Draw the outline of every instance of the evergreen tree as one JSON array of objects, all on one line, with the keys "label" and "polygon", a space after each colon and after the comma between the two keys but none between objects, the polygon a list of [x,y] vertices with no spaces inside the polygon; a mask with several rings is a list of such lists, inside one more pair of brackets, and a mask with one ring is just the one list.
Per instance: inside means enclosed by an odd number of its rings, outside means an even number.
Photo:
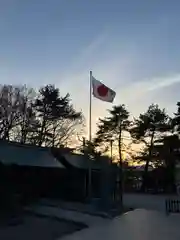
[{"label": "evergreen tree", "polygon": [[151,104],[148,109],[144,114],[140,114],[138,119],[135,119],[132,125],[130,132],[133,139],[135,143],[141,143],[145,144],[146,150],[147,148],[145,162],[146,162],[144,171],[143,178],[142,190],[144,191],[146,186],[146,179],[148,171],[149,164],[152,158],[152,152],[154,144],[154,140],[155,142],[160,137],[168,132],[169,132],[170,128],[169,121],[169,116],[166,114],[165,109],[160,109],[158,105],[152,104]]},{"label": "evergreen tree", "polygon": [[118,143],[119,164],[120,185],[120,197],[121,207],[123,203],[122,195],[123,187],[123,159],[122,155],[123,141],[123,133],[128,131],[130,123],[129,118],[129,113],[126,109],[125,105],[123,104],[124,105],[113,106],[112,110],[108,110],[109,114],[109,116],[104,118],[105,119],[99,119],[99,121],[97,135],[100,139],[104,139],[104,141],[109,142],[111,141],[109,140],[117,141]]}]

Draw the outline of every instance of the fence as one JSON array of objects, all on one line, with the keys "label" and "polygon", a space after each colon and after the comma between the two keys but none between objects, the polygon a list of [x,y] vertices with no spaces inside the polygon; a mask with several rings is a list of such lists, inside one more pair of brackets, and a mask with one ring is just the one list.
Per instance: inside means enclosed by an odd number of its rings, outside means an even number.
[{"label": "fence", "polygon": [[180,201],[179,199],[173,200],[175,199],[167,199],[166,198],[165,203],[166,214],[175,213],[180,213]]}]

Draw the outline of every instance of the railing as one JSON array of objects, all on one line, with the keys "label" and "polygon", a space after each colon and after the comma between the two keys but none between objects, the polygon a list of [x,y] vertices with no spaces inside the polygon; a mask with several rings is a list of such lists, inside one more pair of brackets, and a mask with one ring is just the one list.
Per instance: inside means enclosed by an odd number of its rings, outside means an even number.
[{"label": "railing", "polygon": [[165,206],[166,214],[169,215],[171,213],[180,213],[180,199],[178,200],[177,198],[176,200],[172,199],[166,199],[165,202]]}]

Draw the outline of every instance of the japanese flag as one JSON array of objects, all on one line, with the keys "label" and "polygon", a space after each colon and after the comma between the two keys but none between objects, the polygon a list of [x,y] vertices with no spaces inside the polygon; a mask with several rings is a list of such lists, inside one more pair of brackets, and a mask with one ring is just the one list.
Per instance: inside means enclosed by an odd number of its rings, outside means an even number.
[{"label": "japanese flag", "polygon": [[99,81],[97,80],[92,76],[92,82],[93,96],[103,101],[112,103],[113,102],[116,95],[116,92],[111,89]]}]

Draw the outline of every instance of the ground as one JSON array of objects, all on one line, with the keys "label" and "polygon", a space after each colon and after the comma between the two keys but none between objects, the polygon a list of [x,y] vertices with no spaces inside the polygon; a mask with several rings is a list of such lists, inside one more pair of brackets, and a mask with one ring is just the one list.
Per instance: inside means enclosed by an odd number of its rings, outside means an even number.
[{"label": "ground", "polygon": [[[99,239],[108,240],[153,240],[180,240],[180,230],[179,226],[180,218],[180,214],[171,214],[170,216],[166,216],[165,211],[165,199],[173,196],[163,196],[134,194],[129,194],[124,196],[124,204],[129,207],[136,208],[136,209],[113,219],[100,215],[89,214],[82,207],[81,211],[76,211],[75,206],[64,204],[57,202],[53,203],[48,201],[44,201],[35,205],[30,206],[24,210],[29,213],[16,226],[2,227],[0,229],[0,239],[5,240],[17,239],[22,240],[26,239],[29,240],[43,239],[48,240],[82,240],[80,239],[93,240]],[[74,224],[77,223],[83,223],[89,227],[83,229],[81,224]],[[83,206],[78,206],[79,209]]]},{"label": "ground", "polygon": [[167,217],[165,214],[155,211],[141,209],[137,209],[126,214],[120,217],[117,217],[111,221],[92,227],[62,238],[62,240],[95,240],[103,239],[104,240],[152,240],[180,240],[180,234],[179,226],[180,216],[171,216]]},{"label": "ground", "polygon": [[3,240],[12,240],[17,239],[22,240],[26,239],[27,240],[37,240],[41,239],[46,240],[54,240],[59,238],[67,234],[73,233],[75,231],[81,230],[84,226],[81,224],[77,224],[71,221],[59,219],[54,217],[47,217],[28,213],[24,214],[24,215],[16,219],[10,220],[4,224],[0,226],[0,239]]}]

